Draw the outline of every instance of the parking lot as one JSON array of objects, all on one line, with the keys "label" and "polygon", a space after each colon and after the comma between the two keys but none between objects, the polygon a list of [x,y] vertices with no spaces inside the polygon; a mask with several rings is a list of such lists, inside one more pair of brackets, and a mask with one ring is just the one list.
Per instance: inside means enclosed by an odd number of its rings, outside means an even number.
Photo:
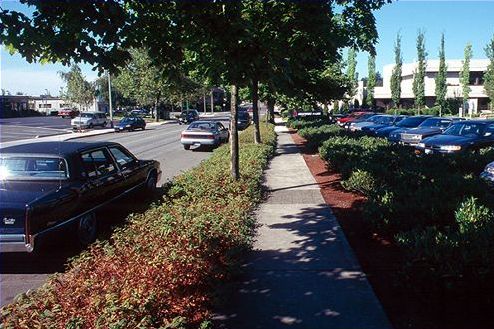
[{"label": "parking lot", "polygon": [[[70,118],[64,118],[48,116],[42,116],[40,117],[26,117],[16,118],[0,119],[0,143],[17,140],[27,139],[45,136],[62,134],[71,132]],[[99,127],[95,129],[100,129]]]}]

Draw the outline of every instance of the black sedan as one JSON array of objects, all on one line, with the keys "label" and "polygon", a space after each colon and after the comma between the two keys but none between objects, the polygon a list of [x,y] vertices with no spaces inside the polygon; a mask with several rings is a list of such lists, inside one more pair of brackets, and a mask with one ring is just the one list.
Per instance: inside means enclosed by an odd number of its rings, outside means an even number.
[{"label": "black sedan", "polygon": [[87,143],[67,142],[44,142],[18,145],[0,149],[0,212],[2,219],[0,226],[0,248],[2,252],[33,251],[40,240],[47,237],[48,233],[57,233],[68,227],[76,229],[79,242],[84,246],[96,240],[97,230],[96,212],[103,207],[140,188],[154,190],[161,175],[159,162],[152,160],[139,160],[120,144],[108,142]]},{"label": "black sedan", "polygon": [[134,116],[132,117],[126,117],[124,118],[117,124],[114,127],[115,132],[129,131],[133,131],[137,129],[140,129],[145,130],[146,124],[145,120],[143,118]]},{"label": "black sedan", "polygon": [[399,144],[414,146],[418,144],[422,139],[436,135],[441,133],[450,126],[450,124],[457,121],[462,120],[461,118],[453,118],[431,117],[422,122],[418,127],[414,128],[407,129],[401,132],[400,136],[398,140]]},{"label": "black sedan", "polygon": [[401,133],[405,131],[410,128],[415,128],[419,126],[423,122],[432,116],[412,116],[404,119],[394,126],[387,127],[380,129],[376,131],[376,135],[380,137],[386,137],[389,141],[394,142],[398,142]]},{"label": "black sedan", "polygon": [[423,139],[416,147],[417,154],[448,153],[456,153],[477,150],[481,148],[494,145],[494,120],[469,120],[467,121],[460,121],[453,124],[441,134]]},{"label": "black sedan", "polygon": [[237,126],[239,130],[242,130],[248,127],[251,123],[251,119],[249,113],[246,111],[239,111],[238,114]]}]

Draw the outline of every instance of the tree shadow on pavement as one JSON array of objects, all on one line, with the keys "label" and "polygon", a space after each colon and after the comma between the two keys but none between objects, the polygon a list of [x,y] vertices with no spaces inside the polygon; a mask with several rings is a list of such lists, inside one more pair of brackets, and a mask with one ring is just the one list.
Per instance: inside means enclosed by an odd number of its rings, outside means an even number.
[{"label": "tree shadow on pavement", "polygon": [[328,207],[324,204],[305,208],[297,213],[281,215],[282,222],[269,223],[269,219],[259,229],[260,237],[256,245],[259,249],[251,251],[242,267],[242,274],[219,296],[220,304],[213,322],[217,328],[376,328],[383,329],[389,327],[387,320],[345,239],[342,231]]}]

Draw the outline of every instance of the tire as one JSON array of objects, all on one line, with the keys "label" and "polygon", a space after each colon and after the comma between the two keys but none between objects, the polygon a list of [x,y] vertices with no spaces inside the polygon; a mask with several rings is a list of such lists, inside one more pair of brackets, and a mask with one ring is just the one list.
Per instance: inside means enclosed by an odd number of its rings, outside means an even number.
[{"label": "tire", "polygon": [[88,129],[92,129],[93,128],[93,124],[91,122],[88,126]]},{"label": "tire", "polygon": [[190,149],[190,145],[184,144],[183,146],[185,150],[189,150]]},{"label": "tire", "polygon": [[103,128],[107,126],[107,122],[104,122],[102,125]]},{"label": "tire", "polygon": [[157,181],[157,176],[154,172],[148,175],[150,176],[147,178],[145,188],[148,193],[153,193],[156,191]]},{"label": "tire", "polygon": [[80,245],[85,247],[92,243],[96,241],[98,228],[97,221],[94,213],[89,213],[80,217],[78,223],[77,230],[77,234]]}]

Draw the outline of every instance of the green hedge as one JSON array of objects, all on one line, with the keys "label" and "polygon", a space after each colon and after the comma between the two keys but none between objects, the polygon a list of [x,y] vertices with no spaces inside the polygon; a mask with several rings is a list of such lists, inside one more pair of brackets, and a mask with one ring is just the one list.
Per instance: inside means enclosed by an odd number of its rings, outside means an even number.
[{"label": "green hedge", "polygon": [[114,232],[110,240],[96,243],[72,261],[66,273],[53,275],[41,288],[17,298],[15,302],[1,309],[3,328],[33,328],[37,327],[56,328],[166,328],[206,326],[208,322],[210,301],[215,285],[225,279],[231,267],[237,264],[238,253],[251,245],[255,220],[250,215],[253,208],[260,200],[262,173],[274,151],[276,136],[272,125],[261,124],[262,137],[265,143],[258,146],[252,143],[253,127],[248,128],[240,137],[240,162],[241,180],[233,181],[229,175],[229,146],[225,145],[215,150],[212,156],[197,167],[177,177],[162,203],[153,207],[144,213],[129,216],[128,223]]},{"label": "green hedge", "polygon": [[[490,212],[484,209],[494,209],[493,197],[485,183],[479,178],[479,174],[487,163],[494,161],[494,149],[490,148],[484,149],[477,153],[444,156],[436,155],[417,157],[411,148],[392,145],[382,138],[341,136],[331,138],[323,143],[319,149],[320,155],[329,165],[342,173],[344,188],[364,194],[367,198],[364,208],[364,218],[369,226],[369,230],[378,230],[381,234],[393,238],[409,255],[407,273],[421,273],[415,277],[423,278],[423,282],[434,282],[435,286],[452,287],[446,282],[467,280],[470,284],[494,276],[494,219]],[[443,277],[454,278],[448,281]],[[473,214],[466,219],[468,213]]]}]

